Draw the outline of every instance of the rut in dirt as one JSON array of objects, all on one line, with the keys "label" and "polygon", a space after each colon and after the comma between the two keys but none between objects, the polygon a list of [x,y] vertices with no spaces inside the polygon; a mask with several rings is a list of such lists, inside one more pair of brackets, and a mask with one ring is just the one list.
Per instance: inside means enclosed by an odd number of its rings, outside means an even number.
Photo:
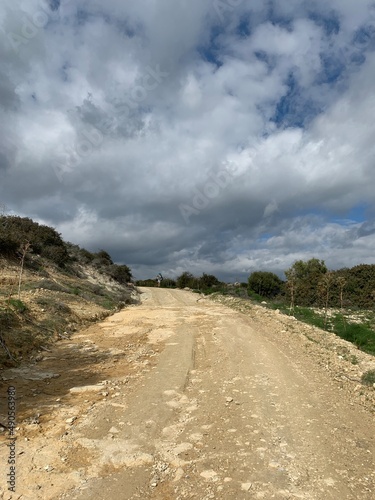
[{"label": "rut in dirt", "polygon": [[[306,348],[306,338],[298,333],[298,329],[288,317],[283,320],[260,311],[249,316],[204,299],[198,301],[195,294],[179,290],[143,289],[142,305],[132,312],[132,322],[136,317],[140,334],[144,325],[150,327],[149,336],[164,338],[164,347],[155,367],[141,379],[131,396],[124,396],[128,410],[112,413],[107,426],[102,427],[99,433],[93,430],[93,420],[80,428],[78,442],[99,457],[98,479],[89,479],[85,486],[70,492],[71,498],[139,498],[172,499],[205,498],[240,499],[244,498],[373,499],[374,485],[373,455],[374,451],[374,427],[372,415],[356,401],[351,399],[329,372],[321,369],[319,354]],[[111,438],[110,428],[114,426],[119,431]]]}]

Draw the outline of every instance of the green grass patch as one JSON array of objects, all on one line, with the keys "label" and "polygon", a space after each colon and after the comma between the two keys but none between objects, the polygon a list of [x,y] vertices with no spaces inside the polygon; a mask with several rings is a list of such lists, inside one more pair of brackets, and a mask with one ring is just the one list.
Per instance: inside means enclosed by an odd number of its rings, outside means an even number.
[{"label": "green grass patch", "polygon": [[27,307],[21,300],[15,299],[10,299],[9,301],[9,305],[16,311],[20,313],[23,313],[27,311]]},{"label": "green grass patch", "polygon": [[224,286],[221,286],[215,285],[211,287],[202,288],[198,290],[198,289],[193,290],[193,291],[198,293],[202,293],[205,295],[211,295],[215,293],[217,294],[228,295],[228,288]]},{"label": "green grass patch", "polygon": [[108,310],[112,310],[116,309],[118,303],[109,298],[107,298],[105,299],[100,301],[100,305],[104,308]]},{"label": "green grass patch", "polygon": [[369,327],[368,324],[349,323],[345,323],[340,314],[334,318],[332,325],[334,333],[338,335],[342,338],[352,343],[362,350],[368,353],[375,355],[375,334],[374,330]]},{"label": "green grass patch", "polygon": [[249,298],[254,301],[257,302],[262,303],[260,302],[266,301],[266,299],[260,295],[253,291],[249,289],[248,288],[247,293]]},{"label": "green grass patch", "polygon": [[[349,310],[344,315],[338,314],[328,318],[326,326],[324,324],[324,310],[319,313],[308,307],[295,306],[293,316],[300,321],[317,327],[326,331],[332,332],[345,340],[349,341],[361,350],[370,354],[375,355],[375,347],[374,314],[367,311],[363,318],[362,323],[352,323],[345,318],[354,312]],[[288,315],[290,314],[290,309],[288,305],[284,303],[270,301],[266,306],[272,309],[277,309],[281,312]],[[248,294],[252,299],[258,302],[264,301],[265,299],[252,292]],[[355,358],[349,360],[354,364],[359,363]]]}]

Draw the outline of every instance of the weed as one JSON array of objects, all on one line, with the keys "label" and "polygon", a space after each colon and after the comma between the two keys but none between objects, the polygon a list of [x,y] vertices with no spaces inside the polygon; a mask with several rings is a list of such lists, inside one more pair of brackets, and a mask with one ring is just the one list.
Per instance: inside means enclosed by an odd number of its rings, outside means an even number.
[{"label": "weed", "polygon": [[355,355],[351,355],[350,357],[350,361],[353,365],[357,365],[359,363],[358,359]]},{"label": "weed", "polygon": [[102,307],[106,308],[104,309],[112,310],[116,308],[116,305],[114,301],[110,299],[107,298],[101,302]]},{"label": "weed", "polygon": [[71,293],[69,289],[68,288],[63,286],[56,282],[48,279],[44,279],[34,285],[34,288],[40,289],[44,289],[52,291],[62,292],[67,293]]},{"label": "weed", "polygon": [[62,313],[67,314],[71,313],[71,310],[69,306],[67,306],[64,302],[53,300],[55,299],[44,297],[39,297],[35,300],[37,304],[46,308],[52,312],[57,313]]},{"label": "weed", "polygon": [[362,384],[366,385],[371,386],[374,384],[375,384],[375,371],[374,369],[366,372],[362,374],[361,380]]},{"label": "weed", "polygon": [[250,299],[254,300],[253,301],[261,303],[261,302],[265,300],[265,298],[253,291],[249,289],[247,292]]},{"label": "weed", "polygon": [[27,309],[27,307],[21,300],[17,299],[10,299],[9,301],[9,305],[13,307],[17,312],[22,313],[26,311]]}]

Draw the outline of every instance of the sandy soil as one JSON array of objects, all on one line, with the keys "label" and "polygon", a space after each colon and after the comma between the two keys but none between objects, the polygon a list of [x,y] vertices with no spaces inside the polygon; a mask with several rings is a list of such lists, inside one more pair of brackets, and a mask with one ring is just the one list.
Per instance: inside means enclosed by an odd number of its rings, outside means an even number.
[{"label": "sandy soil", "polygon": [[[0,499],[155,499],[159,500],[206,499],[240,500],[245,499],[364,499],[373,499],[375,495],[374,447],[375,435],[374,414],[375,390],[359,384],[361,373],[375,366],[374,359],[332,335],[261,307],[227,299],[223,305],[187,291],[143,288],[141,306],[132,306],[76,334],[39,357],[37,363],[2,372],[1,395],[4,403],[8,386],[13,384],[17,392],[16,493],[7,492],[8,430],[1,434],[1,462]],[[6,407],[2,404],[0,422],[6,424]]]}]

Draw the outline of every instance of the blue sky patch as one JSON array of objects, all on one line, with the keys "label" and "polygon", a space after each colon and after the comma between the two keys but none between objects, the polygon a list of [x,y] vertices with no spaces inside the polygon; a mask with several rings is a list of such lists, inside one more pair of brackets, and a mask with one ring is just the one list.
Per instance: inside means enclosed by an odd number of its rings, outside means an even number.
[{"label": "blue sky patch", "polygon": [[347,219],[351,220],[355,222],[364,222],[368,219],[366,213],[368,208],[367,204],[361,204],[353,207],[345,214],[344,218]]},{"label": "blue sky patch", "polygon": [[309,13],[309,19],[313,21],[316,24],[323,29],[327,37],[328,36],[337,35],[340,30],[340,22],[338,17],[336,13],[332,12],[330,17],[324,16],[317,12]]},{"label": "blue sky patch", "polygon": [[321,108],[308,97],[305,94],[304,90],[299,85],[294,75],[290,73],[287,83],[289,90],[279,101],[276,107],[275,113],[271,120],[276,123],[279,127],[285,128],[292,127],[298,127],[303,128],[321,112]]},{"label": "blue sky patch", "polygon": [[250,36],[251,35],[250,20],[250,15],[248,15],[240,19],[236,29],[236,34],[240,36],[240,37],[244,37],[246,38]]},{"label": "blue sky patch", "polygon": [[343,75],[346,71],[346,67],[343,59],[333,55],[329,55],[321,54],[322,71],[317,77],[316,83],[321,84],[325,83],[332,84],[336,83]]}]

